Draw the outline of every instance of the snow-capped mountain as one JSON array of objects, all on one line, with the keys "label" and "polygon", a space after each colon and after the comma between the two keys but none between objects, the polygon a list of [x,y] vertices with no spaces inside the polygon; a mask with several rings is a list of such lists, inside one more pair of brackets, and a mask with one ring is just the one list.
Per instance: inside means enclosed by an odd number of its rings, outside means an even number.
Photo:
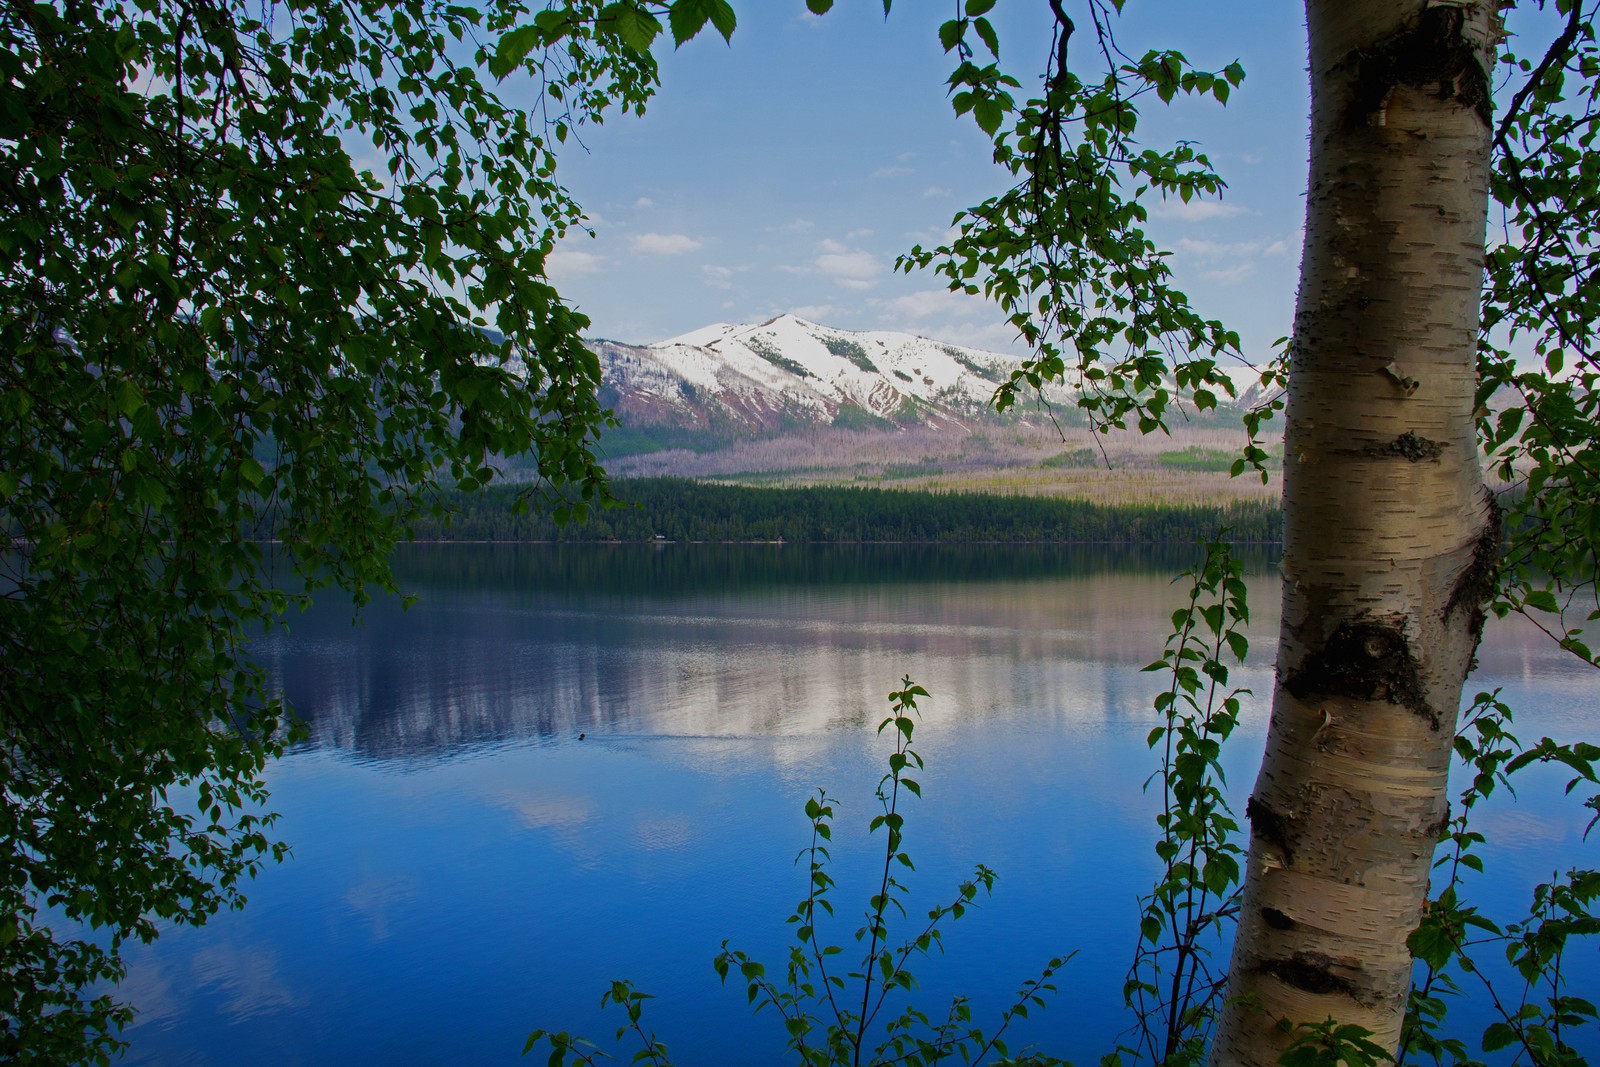
[{"label": "snow-capped mountain", "polygon": [[900,332],[857,332],[822,326],[787,314],[759,324],[715,324],[644,348],[604,340],[591,342],[602,363],[603,400],[627,427],[708,431],[724,437],[758,437],[807,426],[838,426],[851,429],[954,428],[994,419],[987,402],[1021,361],[1015,357],[948,344]]},{"label": "snow-capped mountain", "polygon": [[1040,482],[1060,485],[1063,469],[1119,463],[1147,477],[1163,451],[1180,448],[1235,450],[1242,439],[1241,413],[1257,396],[1240,374],[1240,397],[1204,411],[1182,403],[1168,411],[1170,434],[1106,436],[1092,431],[1071,385],[1049,385],[1042,395],[1025,388],[1002,416],[991,407],[993,393],[1023,363],[1020,358],[898,332],[843,330],[785,314],[759,324],[715,324],[646,347],[596,339],[586,342],[599,358],[602,374],[601,400],[620,422],[603,432],[598,453],[615,476],[663,475],[789,483],[906,484],[982,484],[986,492],[1001,484],[1032,492]]}]

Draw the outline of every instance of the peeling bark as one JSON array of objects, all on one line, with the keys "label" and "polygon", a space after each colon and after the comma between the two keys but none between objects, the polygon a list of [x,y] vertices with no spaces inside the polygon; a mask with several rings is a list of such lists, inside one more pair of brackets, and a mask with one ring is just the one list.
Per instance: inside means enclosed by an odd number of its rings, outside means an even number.
[{"label": "peeling bark", "polygon": [[1212,1064],[1274,1065],[1292,1034],[1277,1027],[1334,1019],[1363,1026],[1391,1050],[1397,1046],[1412,970],[1405,940],[1422,915],[1438,828],[1448,817],[1447,779],[1460,692],[1482,628],[1481,603],[1492,579],[1499,521],[1483,490],[1472,418],[1487,195],[1492,4],[1393,0],[1307,0],[1313,101],[1310,183],[1286,426],[1284,594],[1277,684],[1263,765],[1247,810],[1253,834],[1226,1009],[1212,1046]]}]

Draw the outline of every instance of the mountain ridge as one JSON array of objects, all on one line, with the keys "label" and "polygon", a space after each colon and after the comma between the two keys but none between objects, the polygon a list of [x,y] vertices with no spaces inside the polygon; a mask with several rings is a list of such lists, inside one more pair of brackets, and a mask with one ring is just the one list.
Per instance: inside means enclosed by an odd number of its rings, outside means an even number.
[{"label": "mountain ridge", "polygon": [[847,428],[887,430],[916,426],[956,430],[994,419],[988,404],[996,387],[1023,363],[1019,358],[895,331],[853,331],[813,323],[790,313],[755,324],[717,323],[650,345],[628,345],[604,339],[590,342],[602,365],[602,400],[627,427],[715,431],[727,438],[767,436],[803,427],[843,425]]},{"label": "mountain ridge", "polygon": [[758,323],[715,323],[645,346],[598,338],[585,341],[601,364],[600,400],[618,420],[601,437],[599,453],[608,471],[619,477],[669,476],[757,485],[869,485],[1072,495],[1118,500],[1232,498],[1261,495],[1263,486],[1226,478],[1226,469],[1245,444],[1240,416],[1256,395],[1251,388],[1203,413],[1183,404],[1168,407],[1170,434],[1098,433],[1090,427],[1073,388],[1059,384],[1022,392],[1004,414],[993,409],[994,391],[1025,363],[1020,357],[891,330],[857,331],[823,325],[787,312]]}]

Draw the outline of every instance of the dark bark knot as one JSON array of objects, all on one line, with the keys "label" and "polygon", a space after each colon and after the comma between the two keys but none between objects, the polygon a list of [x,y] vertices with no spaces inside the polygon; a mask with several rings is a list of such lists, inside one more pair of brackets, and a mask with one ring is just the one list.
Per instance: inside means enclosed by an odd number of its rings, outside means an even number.
[{"label": "dark bark knot", "polygon": [[1485,620],[1484,606],[1494,594],[1497,586],[1498,569],[1501,555],[1503,512],[1493,492],[1485,488],[1484,492],[1486,515],[1482,532],[1474,545],[1472,560],[1455,583],[1444,616],[1446,622],[1459,610],[1464,608],[1469,611],[1475,647],[1481,636]]},{"label": "dark bark knot", "polygon": [[1336,696],[1362,700],[1379,700],[1401,705],[1426,719],[1436,731],[1440,724],[1439,716],[1427,705],[1419,664],[1399,623],[1365,620],[1343,623],[1285,680],[1285,688],[1299,700],[1311,703],[1320,697]]},{"label": "dark bark knot", "polygon": [[1258,965],[1258,970],[1276,977],[1288,985],[1306,992],[1317,994],[1343,993],[1352,996],[1356,994],[1356,987],[1349,979],[1335,972],[1337,961],[1321,953],[1304,951],[1295,953],[1290,959],[1268,960]]},{"label": "dark bark knot", "polygon": [[1251,822],[1252,833],[1255,837],[1277,849],[1282,856],[1285,867],[1292,864],[1294,849],[1292,842],[1298,835],[1293,825],[1294,816],[1274,810],[1253,796],[1246,801],[1246,817]]},{"label": "dark bark knot", "polygon": [[1420,436],[1408,430],[1386,445],[1372,447],[1370,451],[1373,455],[1382,457],[1397,456],[1414,463],[1440,458],[1446,446],[1442,442],[1434,441]]},{"label": "dark bark knot", "polygon": [[1475,47],[1463,34],[1465,19],[1463,8],[1450,3],[1429,6],[1403,29],[1382,41],[1370,52],[1357,52],[1351,57],[1357,64],[1357,81],[1345,123],[1351,129],[1373,124],[1375,115],[1381,114],[1393,89],[1400,84],[1435,92],[1439,100],[1452,100],[1473,110],[1488,129],[1492,124],[1490,85]]},{"label": "dark bark knot", "polygon": [[1270,907],[1261,908],[1261,917],[1267,926],[1275,930],[1283,931],[1292,929],[1296,926],[1295,921],[1278,909]]}]

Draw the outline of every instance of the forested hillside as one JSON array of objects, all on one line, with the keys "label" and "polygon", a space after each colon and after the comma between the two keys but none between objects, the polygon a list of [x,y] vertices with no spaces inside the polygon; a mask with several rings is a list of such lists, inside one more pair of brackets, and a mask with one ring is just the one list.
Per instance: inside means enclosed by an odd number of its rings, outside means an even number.
[{"label": "forested hillside", "polygon": [[1228,526],[1239,541],[1276,543],[1282,534],[1277,506],[1263,501],[1241,501],[1222,506],[1111,506],[1066,499],[958,493],[945,494],[847,487],[777,489],[722,485],[668,478],[617,480],[613,490],[623,505],[590,513],[586,521],[560,526],[547,515],[516,512],[516,492],[511,486],[449,500],[450,521],[422,520],[412,526],[415,541],[645,541],[660,537],[676,541],[909,542],[1100,542],[1139,544],[1193,541]]}]

